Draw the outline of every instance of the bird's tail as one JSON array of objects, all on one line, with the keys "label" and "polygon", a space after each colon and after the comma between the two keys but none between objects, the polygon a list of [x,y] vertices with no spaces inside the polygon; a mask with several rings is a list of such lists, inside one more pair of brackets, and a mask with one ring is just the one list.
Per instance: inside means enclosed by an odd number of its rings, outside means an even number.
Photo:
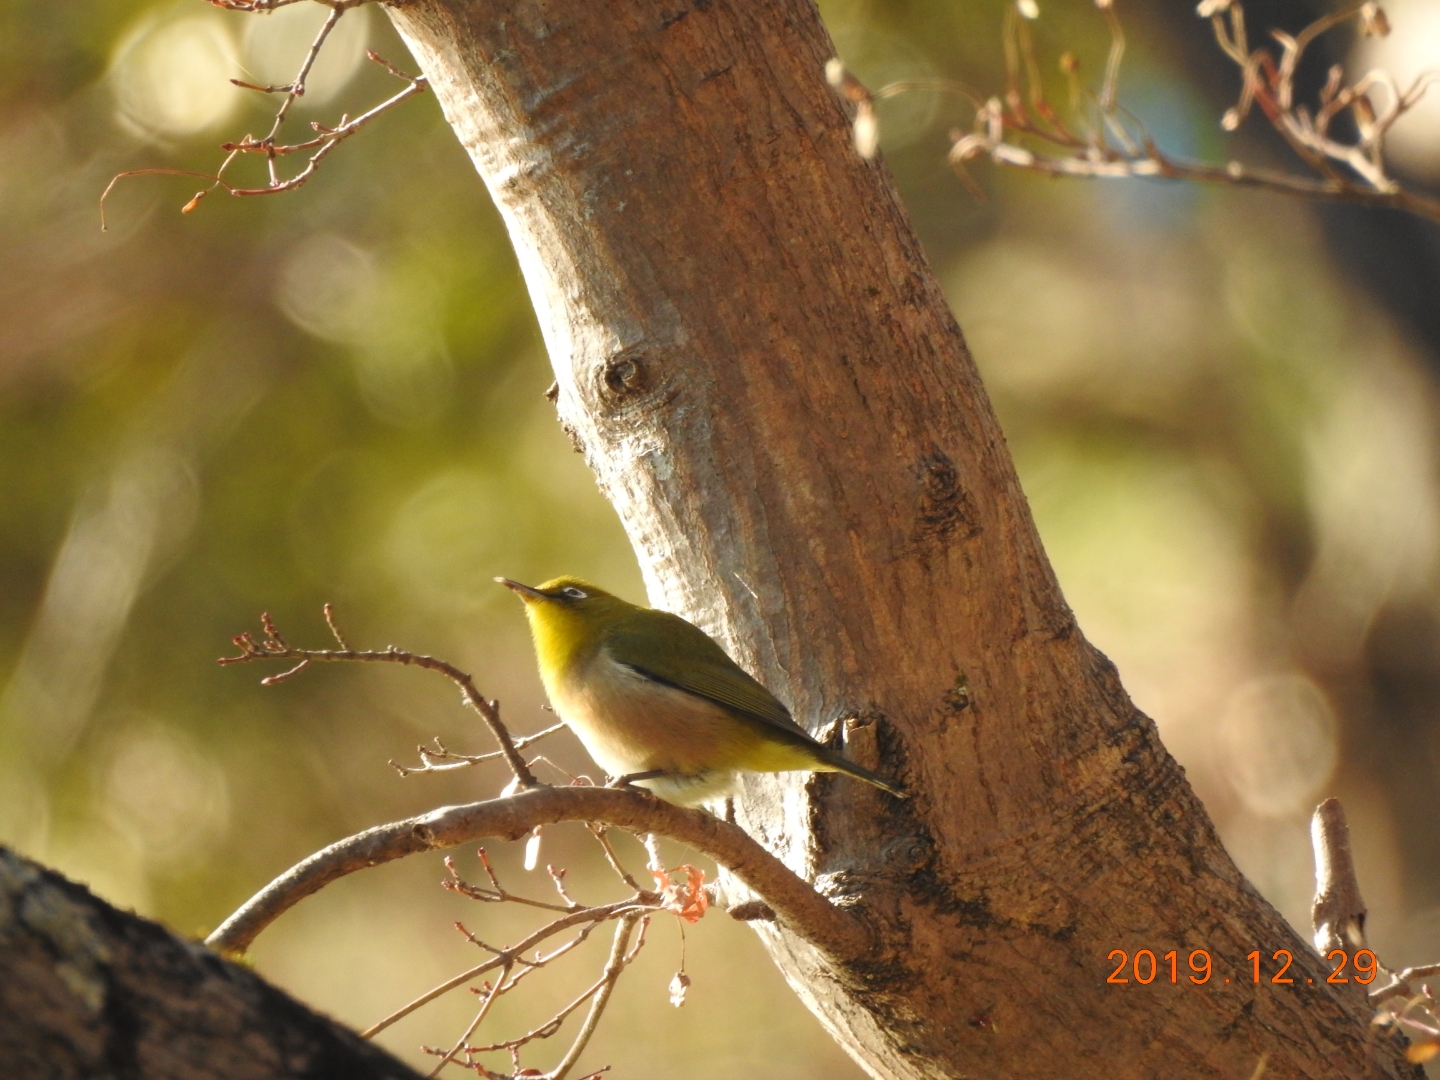
[{"label": "bird's tail", "polygon": [[907,793],[869,770],[848,760],[838,751],[822,746],[817,753],[823,771],[837,771],[854,777],[883,790],[897,798],[904,799],[909,797]]}]

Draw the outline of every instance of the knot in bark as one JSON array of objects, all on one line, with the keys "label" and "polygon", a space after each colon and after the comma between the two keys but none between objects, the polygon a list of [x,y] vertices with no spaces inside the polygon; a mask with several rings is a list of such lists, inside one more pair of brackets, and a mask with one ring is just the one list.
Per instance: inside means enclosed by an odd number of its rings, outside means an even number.
[{"label": "knot in bark", "polygon": [[970,539],[983,530],[973,498],[963,485],[956,467],[948,455],[936,448],[922,458],[919,464],[920,502],[911,539],[918,548],[944,544],[958,534],[959,539]]},{"label": "knot in bark", "polygon": [[628,406],[647,396],[657,382],[656,364],[653,355],[644,347],[625,350],[609,358],[600,367],[601,398],[613,406]]}]

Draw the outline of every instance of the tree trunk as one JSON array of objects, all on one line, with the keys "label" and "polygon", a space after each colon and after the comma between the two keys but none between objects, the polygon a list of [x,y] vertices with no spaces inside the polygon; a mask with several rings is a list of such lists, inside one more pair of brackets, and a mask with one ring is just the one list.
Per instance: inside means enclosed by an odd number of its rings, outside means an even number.
[{"label": "tree trunk", "polygon": [[[1077,630],[1042,549],[978,374],[883,165],[853,153],[844,108],[822,75],[833,49],[810,0],[609,0],[408,0],[391,11],[506,219],[557,375],[559,416],[619,512],[640,559],[652,599],[707,626],[817,733],[843,728],[851,757],[901,781],[914,797],[904,802],[835,776],[754,778],[737,807],[738,821],[836,902],[864,913],[882,943],[866,963],[841,966],[769,924],[759,929],[794,989],[874,1077],[1248,1077],[1267,1054],[1266,1078],[1414,1075],[1371,1028],[1363,987],[1325,985],[1329,969],[1238,873],[1152,723],[1131,705],[1112,666]],[[1153,984],[1107,985],[1116,948],[1162,958]],[[1208,950],[1215,972],[1204,986],[1189,981],[1192,950]],[[1271,983],[1282,948],[1294,956],[1287,985]],[[1258,949],[1264,980],[1255,984],[1248,955]],[[1178,982],[1162,957],[1176,950]]]},{"label": "tree trunk", "polygon": [[317,1015],[244,968],[224,960],[201,945],[176,938],[159,925],[109,906],[82,887],[0,848],[0,1075],[6,1080],[326,1080],[417,1080],[420,1074],[326,1017]]}]

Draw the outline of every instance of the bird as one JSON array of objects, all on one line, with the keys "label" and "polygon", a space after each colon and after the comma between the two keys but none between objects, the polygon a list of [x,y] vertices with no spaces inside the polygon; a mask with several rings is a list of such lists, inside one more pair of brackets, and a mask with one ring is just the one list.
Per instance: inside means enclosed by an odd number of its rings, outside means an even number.
[{"label": "bird", "polygon": [[676,614],[634,605],[575,576],[560,576],[534,587],[503,577],[495,578],[524,602],[542,680],[553,708],[617,786],[642,787],[661,799],[687,807],[715,801],[734,791],[740,772],[829,771],[845,773],[902,799],[907,793],[814,739],[768,689],[742,669],[710,635]]}]

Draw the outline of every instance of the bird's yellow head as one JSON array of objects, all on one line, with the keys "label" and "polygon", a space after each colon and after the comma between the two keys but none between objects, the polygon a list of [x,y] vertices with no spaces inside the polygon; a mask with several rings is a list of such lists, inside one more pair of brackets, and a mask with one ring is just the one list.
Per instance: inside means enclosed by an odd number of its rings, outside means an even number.
[{"label": "bird's yellow head", "polygon": [[533,587],[502,577],[494,579],[514,592],[524,601],[535,645],[541,674],[548,687],[578,663],[582,663],[601,645],[606,630],[637,610],[635,606],[581,579],[570,576],[560,576]]}]

